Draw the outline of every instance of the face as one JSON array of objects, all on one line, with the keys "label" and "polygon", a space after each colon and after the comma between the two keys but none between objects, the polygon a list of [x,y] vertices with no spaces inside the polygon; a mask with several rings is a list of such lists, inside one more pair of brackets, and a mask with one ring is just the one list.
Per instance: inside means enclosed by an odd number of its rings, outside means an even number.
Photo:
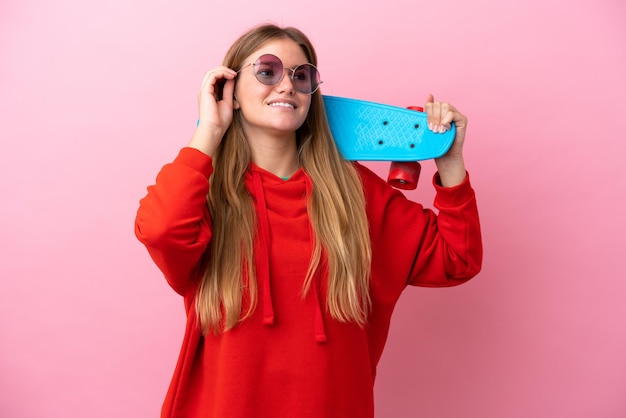
[{"label": "face", "polygon": [[[308,63],[307,58],[299,45],[290,39],[280,39],[269,42],[249,56],[243,61],[244,65],[237,78],[234,107],[241,110],[243,128],[246,135],[249,140],[258,135],[287,136],[295,136],[295,132],[304,122],[308,113],[311,102],[311,96],[297,91],[294,87],[290,77],[291,73],[287,68],[294,68],[298,65]],[[283,62],[285,69],[285,74],[281,81],[273,86],[263,84],[256,79],[252,66],[246,65],[256,61],[263,54],[272,54],[278,57]]]}]

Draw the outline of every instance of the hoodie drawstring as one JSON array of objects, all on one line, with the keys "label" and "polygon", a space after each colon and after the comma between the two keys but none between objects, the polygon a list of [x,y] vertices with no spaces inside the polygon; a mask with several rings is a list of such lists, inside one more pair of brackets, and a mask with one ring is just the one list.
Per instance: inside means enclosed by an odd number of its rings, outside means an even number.
[{"label": "hoodie drawstring", "polygon": [[270,238],[269,223],[265,194],[260,174],[256,170],[253,174],[253,182],[257,199],[257,208],[259,212],[259,216],[260,238],[259,242],[261,253],[256,257],[258,270],[256,274],[259,281],[263,289],[263,323],[267,325],[273,325],[275,319],[272,299],[271,294],[270,278],[269,255]]},{"label": "hoodie drawstring", "polygon": [[[255,193],[257,200],[257,208],[259,216],[259,238],[258,242],[260,253],[256,255],[257,275],[257,279],[263,290],[263,324],[273,326],[275,322],[275,315],[271,293],[270,272],[270,259],[269,250],[271,242],[271,238],[266,198],[265,192],[262,181],[261,174],[257,171],[253,171],[252,176]],[[327,343],[327,337],[324,322],[324,317],[322,307],[322,302],[320,296],[320,274],[316,273],[312,283],[315,308],[314,328],[315,340],[319,343]],[[306,187],[306,198],[308,199],[312,194],[312,185],[308,176],[305,181]],[[311,226],[309,224],[309,231],[312,242],[314,239],[314,234]]]},{"label": "hoodie drawstring", "polygon": [[319,295],[318,285],[315,283],[313,287],[314,291],[314,296],[316,300],[315,325],[315,340],[319,343],[326,343],[327,339],[323,317]]},{"label": "hoodie drawstring", "polygon": [[[319,343],[327,343],[327,338],[324,321],[322,306],[322,302],[320,299],[320,292],[319,288],[320,284],[320,274],[317,272],[313,278],[313,287],[315,302],[315,315],[314,324],[315,340]],[[307,175],[306,188],[306,196],[308,200],[312,195],[312,183]],[[310,241],[314,243],[315,237],[311,224],[309,224],[309,231]]]}]

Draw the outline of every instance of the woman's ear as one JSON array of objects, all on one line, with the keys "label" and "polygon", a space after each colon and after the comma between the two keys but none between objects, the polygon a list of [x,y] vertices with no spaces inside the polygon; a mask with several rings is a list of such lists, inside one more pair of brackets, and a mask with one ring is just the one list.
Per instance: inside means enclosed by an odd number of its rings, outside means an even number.
[{"label": "woman's ear", "polygon": [[235,95],[233,93],[233,109],[237,110],[240,109],[240,106],[238,101]]}]

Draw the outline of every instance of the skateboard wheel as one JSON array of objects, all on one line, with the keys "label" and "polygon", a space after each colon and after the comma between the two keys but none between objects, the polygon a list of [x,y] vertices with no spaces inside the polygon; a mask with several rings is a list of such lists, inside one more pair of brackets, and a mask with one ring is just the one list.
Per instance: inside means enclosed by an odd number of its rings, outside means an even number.
[{"label": "skateboard wheel", "polygon": [[391,165],[387,182],[395,188],[406,190],[412,190],[416,189],[421,169],[419,162],[392,162]]},{"label": "skateboard wheel", "polygon": [[407,109],[416,111],[423,112],[424,110],[424,108],[419,106],[408,106]]}]

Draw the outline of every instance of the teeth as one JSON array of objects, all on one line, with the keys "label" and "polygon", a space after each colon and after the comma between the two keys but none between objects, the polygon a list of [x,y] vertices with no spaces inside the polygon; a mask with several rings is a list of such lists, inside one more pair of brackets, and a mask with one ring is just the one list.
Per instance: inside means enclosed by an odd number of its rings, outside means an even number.
[{"label": "teeth", "polygon": [[294,106],[292,104],[283,102],[274,102],[269,104],[271,105],[269,106],[274,106],[290,108],[294,108]]}]

